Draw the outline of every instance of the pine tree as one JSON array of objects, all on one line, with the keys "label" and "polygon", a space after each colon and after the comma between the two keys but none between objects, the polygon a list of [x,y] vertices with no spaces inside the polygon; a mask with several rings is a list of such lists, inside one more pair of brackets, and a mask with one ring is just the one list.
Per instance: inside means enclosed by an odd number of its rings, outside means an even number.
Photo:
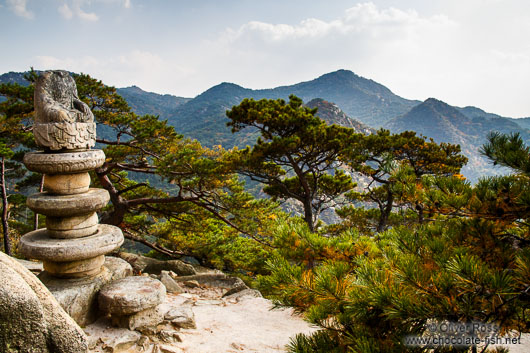
[{"label": "pine tree", "polygon": [[513,168],[513,175],[481,179],[475,187],[457,175],[425,175],[421,177],[424,188],[415,195],[421,204],[437,215],[414,227],[396,226],[373,237],[362,237],[354,229],[339,235],[338,239],[349,237],[349,251],[344,251],[344,245],[330,243],[332,237],[324,240],[329,248],[323,252],[318,240],[307,236],[304,231],[292,226],[284,231],[292,240],[293,244],[309,241],[305,256],[320,256],[315,267],[307,268],[302,259],[279,257],[269,262],[272,275],[260,277],[260,283],[275,300],[277,305],[292,307],[305,314],[308,320],[323,329],[314,335],[300,335],[293,339],[289,349],[293,352],[478,352],[478,347],[472,344],[462,347],[413,347],[406,345],[405,337],[429,335],[429,324],[441,321],[468,323],[475,321],[499,325],[502,334],[530,331],[530,228],[530,177],[525,166],[529,163],[528,149],[516,136],[492,135],[483,152],[495,162]]},{"label": "pine tree", "polygon": [[[408,131],[397,134],[392,134],[387,130],[380,130],[375,134],[355,138],[346,144],[346,149],[343,158],[351,169],[359,174],[361,178],[365,180],[366,188],[360,191],[354,191],[348,195],[351,202],[357,204],[344,207],[336,212],[345,220],[347,225],[358,225],[368,232],[381,232],[389,227],[409,221],[422,223],[425,216],[424,206],[415,195],[423,187],[421,181],[423,175],[440,175],[447,176],[459,174],[461,167],[467,162],[467,158],[460,153],[460,146],[446,143],[439,144],[420,136],[416,136],[416,132]],[[359,202],[376,207],[359,207]],[[392,214],[397,209],[400,214]]]},{"label": "pine tree", "polygon": [[333,205],[334,201],[355,186],[350,177],[340,167],[339,156],[342,152],[347,137],[352,139],[353,130],[335,125],[328,125],[315,114],[317,110],[302,106],[302,100],[295,96],[291,95],[287,104],[283,99],[273,100],[260,100],[246,99],[226,113],[230,121],[227,125],[232,127],[232,132],[238,132],[246,128],[253,128],[260,132],[260,136],[255,145],[233,153],[233,160],[235,167],[239,173],[266,185],[262,191],[276,199],[281,200],[295,199],[303,206],[303,218],[311,230],[315,229],[320,215],[324,210]]}]

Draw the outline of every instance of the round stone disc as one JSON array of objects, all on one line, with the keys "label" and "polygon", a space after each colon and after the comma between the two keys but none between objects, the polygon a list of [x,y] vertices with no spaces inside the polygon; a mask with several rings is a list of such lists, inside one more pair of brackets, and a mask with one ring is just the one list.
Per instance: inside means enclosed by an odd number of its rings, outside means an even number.
[{"label": "round stone disc", "polygon": [[22,253],[29,258],[37,259],[45,261],[58,262],[64,262],[82,260],[91,258],[106,254],[120,247],[124,240],[121,229],[112,225],[100,224],[97,233],[87,237],[68,239],[59,239],[51,238],[45,229],[40,229],[26,234],[20,240],[19,246]]},{"label": "round stone disc", "polygon": [[166,288],[160,281],[146,276],[132,276],[114,281],[102,288],[99,294],[98,300],[100,309],[105,312],[117,315],[129,315],[156,306],[164,301],[166,293]]},{"label": "round stone disc", "polygon": [[29,170],[45,174],[65,174],[87,172],[103,165],[105,161],[105,155],[103,151],[97,149],[91,150],[87,150],[74,152],[56,153],[34,152],[26,153],[23,160],[24,164]]},{"label": "round stone disc", "polygon": [[54,217],[63,217],[74,216],[94,212],[99,210],[106,206],[110,199],[109,193],[105,190],[100,188],[90,188],[86,193],[71,195],[54,195],[46,192],[44,193],[33,194],[27,198],[27,206],[32,210],[38,213]]}]

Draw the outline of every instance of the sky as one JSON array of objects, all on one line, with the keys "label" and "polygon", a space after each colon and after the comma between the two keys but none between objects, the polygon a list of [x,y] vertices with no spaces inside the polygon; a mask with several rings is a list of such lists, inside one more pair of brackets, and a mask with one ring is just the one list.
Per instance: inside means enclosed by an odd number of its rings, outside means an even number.
[{"label": "sky", "polygon": [[86,73],[114,87],[138,86],[147,91],[186,97],[193,97],[221,82],[232,82],[248,88],[269,88],[311,80],[331,71],[346,69],[382,84],[403,98],[423,100],[433,97],[457,106],[477,106],[489,112],[511,117],[530,117],[530,0],[381,0],[363,1],[327,0],[0,0],[0,72],[57,69]]}]

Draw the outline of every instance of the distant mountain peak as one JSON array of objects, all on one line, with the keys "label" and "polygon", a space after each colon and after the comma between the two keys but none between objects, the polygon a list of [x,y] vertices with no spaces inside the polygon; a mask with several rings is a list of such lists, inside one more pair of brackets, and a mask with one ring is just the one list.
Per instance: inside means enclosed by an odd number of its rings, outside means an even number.
[{"label": "distant mountain peak", "polygon": [[357,132],[361,132],[365,134],[371,134],[375,132],[375,130],[362,123],[357,120],[350,117],[344,112],[340,108],[339,106],[332,102],[330,102],[321,98],[315,98],[304,105],[310,108],[317,108],[317,111],[316,115],[325,121],[329,124],[335,124],[352,128]]}]

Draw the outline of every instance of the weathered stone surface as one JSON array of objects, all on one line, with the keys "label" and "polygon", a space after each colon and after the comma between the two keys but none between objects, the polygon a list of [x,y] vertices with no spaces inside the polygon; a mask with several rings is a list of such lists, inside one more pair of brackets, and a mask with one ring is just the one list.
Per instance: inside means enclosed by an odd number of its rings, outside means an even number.
[{"label": "weathered stone surface", "polygon": [[76,123],[48,123],[44,124],[36,123],[33,126],[33,133],[38,146],[54,151],[64,149],[70,150],[85,149],[95,146],[96,128],[96,123],[86,123],[78,122]]},{"label": "weathered stone surface", "polygon": [[240,284],[230,289],[224,293],[222,297],[230,296],[231,295],[247,289],[249,289],[249,287],[248,286],[244,284]]},{"label": "weathered stone surface", "polygon": [[28,197],[26,202],[28,207],[35,212],[48,216],[57,217],[61,217],[76,216],[95,212],[106,206],[110,199],[109,193],[106,190],[97,188],[91,188],[86,192],[81,194],[71,195],[54,195],[46,192],[42,193],[34,194]]},{"label": "weathered stone surface", "polygon": [[171,343],[182,342],[182,340],[179,335],[177,331],[171,330],[161,330],[159,334],[158,335],[161,341],[168,343]]},{"label": "weathered stone surface", "polygon": [[133,271],[131,265],[125,261],[119,258],[112,256],[106,256],[104,266],[111,272],[113,281],[124,278],[128,276],[133,276]]},{"label": "weathered stone surface", "polygon": [[171,277],[168,271],[161,271],[160,277],[160,281],[163,283],[166,288],[167,292],[172,293],[180,293],[184,292],[183,288]]},{"label": "weathered stone surface", "polygon": [[23,161],[26,167],[31,171],[32,171],[44,174],[66,174],[88,172],[103,165],[105,161],[105,155],[103,151],[98,149],[90,150],[72,152],[56,153],[32,152],[25,154]]},{"label": "weathered stone surface", "polygon": [[105,312],[117,315],[129,315],[156,306],[164,301],[166,294],[166,287],[159,281],[148,277],[140,276],[131,276],[113,282],[106,286],[100,291],[98,300],[100,309]]},{"label": "weathered stone surface", "polygon": [[162,270],[168,271],[172,271],[180,276],[194,275],[196,273],[194,268],[190,265],[178,260],[163,261],[139,255],[123,252],[121,252],[117,255],[121,258],[130,263],[133,268],[137,273],[144,272],[156,274],[160,274]]},{"label": "weathered stone surface", "polygon": [[242,299],[243,298],[249,298],[247,297],[256,298],[262,298],[262,297],[261,293],[257,290],[248,288],[243,290],[232,294],[223,296],[224,298],[238,301]]},{"label": "weathered stone surface", "polygon": [[105,255],[101,255],[96,257],[88,259],[66,262],[61,262],[43,261],[44,269],[49,273],[57,277],[66,278],[77,278],[84,277],[93,276],[99,273],[105,261]]},{"label": "weathered stone surface", "polygon": [[108,253],[120,247],[123,242],[123,236],[121,230],[117,227],[100,223],[97,234],[81,238],[67,239],[56,239],[48,237],[46,229],[41,229],[26,234],[20,240],[19,246],[22,253],[29,258],[33,258],[43,260],[57,262],[63,262],[81,260],[91,258]]},{"label": "weathered stone surface", "polygon": [[87,340],[85,334],[77,325],[63,310],[51,294],[39,280],[18,262],[4,254],[0,252],[0,351],[4,352],[75,353],[87,352]]},{"label": "weathered stone surface", "polygon": [[156,344],[153,350],[153,353],[182,353],[182,350],[176,347],[170,346],[172,345],[160,344]]},{"label": "weathered stone surface", "polygon": [[183,284],[187,287],[192,288],[196,288],[200,287],[200,285],[198,281],[194,280],[187,280],[189,281],[184,281]]},{"label": "weathered stone surface", "polygon": [[44,190],[54,194],[64,195],[77,194],[86,192],[89,190],[90,182],[90,177],[88,173],[84,172],[85,173],[67,174],[44,174]]},{"label": "weathered stone surface", "polygon": [[121,316],[117,315],[112,315],[111,317],[112,323],[114,326],[127,328],[131,330],[135,330],[142,327],[155,327],[164,321],[164,313],[160,305],[146,309],[135,313],[131,315],[125,315]]},{"label": "weathered stone surface", "polygon": [[123,328],[112,327],[109,319],[105,317],[101,317],[95,322],[83,329],[89,338],[89,348],[94,349],[93,353],[112,352],[136,352],[139,350],[133,345],[136,344],[140,346],[144,343],[146,337],[135,331],[130,331],[129,329]]},{"label": "weathered stone surface", "polygon": [[196,281],[200,284],[206,286],[212,287],[225,288],[230,289],[238,286],[245,285],[241,279],[237,277],[231,277],[221,273],[206,273],[189,276],[180,276],[176,278],[176,282]]},{"label": "weathered stone surface", "polygon": [[46,227],[51,238],[64,239],[83,237],[95,234],[97,232],[99,220],[97,214],[94,212],[72,217],[46,217]]},{"label": "weathered stone surface", "polygon": [[23,265],[26,269],[30,270],[33,273],[37,273],[37,274],[43,271],[43,263],[41,262],[24,260],[20,259],[16,259],[17,261],[18,262]]},{"label": "weathered stone surface", "polygon": [[124,330],[118,334],[115,334],[111,336],[105,336],[101,338],[102,344],[102,348],[107,352],[117,353],[125,351],[132,347],[140,340],[141,336],[139,332],[127,330]]},{"label": "weathered stone surface", "polygon": [[53,150],[70,149],[89,148],[94,146],[96,129],[93,115],[88,106],[79,99],[75,82],[68,72],[60,70],[46,71],[39,76],[36,82],[34,95],[35,117],[35,122],[33,126],[33,131],[37,145],[46,148]]},{"label": "weathered stone surface", "polygon": [[190,305],[182,305],[182,306],[171,308],[165,315],[164,319],[169,322],[176,327],[186,329],[196,329],[195,317]]},{"label": "weathered stone surface", "polygon": [[59,279],[46,272],[42,272],[38,278],[45,284],[64,310],[81,326],[85,326],[95,321],[97,317],[98,310],[97,299],[97,295],[102,287],[111,281],[112,275],[108,269],[103,267],[102,271],[94,277],[89,278],[71,279]]}]

